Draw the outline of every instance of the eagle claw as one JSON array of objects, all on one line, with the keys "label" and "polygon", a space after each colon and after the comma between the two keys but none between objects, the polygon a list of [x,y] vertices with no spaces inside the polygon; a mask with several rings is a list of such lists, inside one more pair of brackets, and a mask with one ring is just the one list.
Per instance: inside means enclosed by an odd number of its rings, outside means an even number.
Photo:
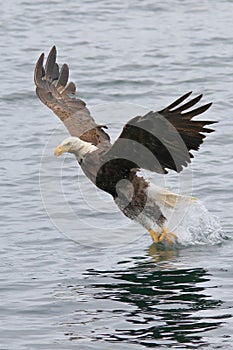
[{"label": "eagle claw", "polygon": [[165,241],[170,245],[171,245],[177,240],[177,236],[173,233],[168,230],[169,229],[164,226],[161,227],[162,231],[161,232],[157,232],[152,229],[150,229],[148,230],[154,243],[160,243],[164,241]]}]

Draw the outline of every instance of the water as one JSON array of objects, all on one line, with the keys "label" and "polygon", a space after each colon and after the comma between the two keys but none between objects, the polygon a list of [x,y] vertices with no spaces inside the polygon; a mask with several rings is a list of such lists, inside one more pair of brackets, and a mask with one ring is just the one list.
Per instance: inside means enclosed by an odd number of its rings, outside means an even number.
[{"label": "water", "polygon": [[[232,17],[233,1],[174,2],[160,1],[93,2],[59,1],[13,1],[2,4],[0,31],[1,63],[0,67],[1,85],[0,114],[1,151],[1,295],[0,350],[53,349],[112,349],[179,348],[232,349],[232,312],[233,243],[231,239],[232,225],[232,123]],[[149,235],[120,215],[108,197],[95,191],[82,175],[72,159],[51,160],[54,173],[62,168],[62,186],[66,200],[78,217],[73,238],[98,237],[93,244],[76,243],[60,233],[65,229],[54,225],[45,209],[40,191],[39,178],[45,146],[51,140],[51,134],[56,130],[54,141],[60,141],[65,133],[55,116],[39,102],[34,93],[33,78],[34,63],[41,51],[47,52],[53,44],[57,44],[60,63],[67,62],[71,69],[71,79],[77,83],[80,97],[86,100],[100,122],[110,122],[113,136],[119,133],[121,126],[132,116],[130,108],[125,113],[102,113],[106,103],[125,104],[141,105],[148,109],[160,109],[188,90],[205,93],[204,102],[214,101],[214,105],[206,116],[219,122],[216,133],[210,135],[196,157],[190,170],[193,194],[201,200],[212,215],[219,217],[224,234],[230,238],[221,243],[168,248],[151,246]],[[175,190],[186,181],[187,175],[176,176],[171,174],[165,180],[154,177],[155,182],[165,182]],[[135,237],[120,245],[115,244],[119,237]],[[58,214],[62,204],[54,199]],[[74,226],[64,228],[74,233]],[[85,199],[78,196],[80,187]]]}]

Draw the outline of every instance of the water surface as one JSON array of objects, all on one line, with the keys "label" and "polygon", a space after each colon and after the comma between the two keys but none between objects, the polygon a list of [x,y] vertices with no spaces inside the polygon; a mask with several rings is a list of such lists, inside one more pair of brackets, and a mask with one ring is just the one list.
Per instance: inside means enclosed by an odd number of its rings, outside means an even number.
[{"label": "water surface", "polygon": [[[231,349],[233,328],[232,315],[232,289],[233,244],[230,238],[217,245],[211,244],[169,248],[151,246],[150,238],[138,226],[123,219],[109,199],[94,191],[93,187],[82,176],[73,159],[65,159],[63,166],[63,188],[68,202],[86,225],[77,220],[77,233],[82,237],[94,231],[100,238],[103,225],[109,234],[109,243],[104,248],[79,244],[62,235],[60,228],[53,225],[44,207],[40,192],[39,177],[41,161],[45,146],[59,123],[55,116],[39,102],[34,93],[33,76],[34,63],[42,51],[48,52],[52,45],[57,44],[60,63],[67,62],[71,69],[71,79],[77,83],[79,94],[93,111],[107,103],[124,103],[143,106],[148,109],[160,109],[185,92],[193,90],[197,93],[204,92],[204,102],[214,101],[214,105],[208,113],[209,118],[220,121],[216,133],[209,135],[192,165],[192,191],[205,205],[212,214],[219,217],[224,233],[231,238],[232,226],[232,146],[232,64],[233,60],[232,41],[232,1],[174,1],[172,6],[170,1],[84,1],[14,1],[2,3],[0,31],[1,65],[0,129],[2,150],[1,171],[1,314],[0,335],[2,350],[51,349],[111,349],[180,348]],[[98,112],[98,121],[111,123],[113,135],[117,134],[117,127],[123,125],[130,116],[121,113],[116,117],[102,118]],[[111,235],[125,235],[135,233],[135,239],[120,246],[111,244]],[[78,182],[87,199],[77,196],[76,181],[78,175]],[[85,212],[86,202],[90,208],[90,199],[95,214]],[[168,175],[168,184],[176,183],[176,175]],[[61,127],[56,134],[63,137],[65,131]],[[59,160],[53,167],[60,169]]]}]

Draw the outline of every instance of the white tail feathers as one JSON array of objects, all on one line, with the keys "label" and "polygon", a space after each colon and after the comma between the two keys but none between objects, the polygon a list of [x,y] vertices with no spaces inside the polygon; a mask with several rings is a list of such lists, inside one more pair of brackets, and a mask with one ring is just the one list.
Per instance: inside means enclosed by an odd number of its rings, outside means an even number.
[{"label": "white tail feathers", "polygon": [[195,197],[191,197],[179,195],[171,192],[164,188],[159,187],[153,184],[150,184],[149,188],[148,186],[148,191],[149,199],[154,201],[158,203],[159,205],[164,206],[168,208],[175,208],[177,205],[182,204],[188,204],[197,200]]}]

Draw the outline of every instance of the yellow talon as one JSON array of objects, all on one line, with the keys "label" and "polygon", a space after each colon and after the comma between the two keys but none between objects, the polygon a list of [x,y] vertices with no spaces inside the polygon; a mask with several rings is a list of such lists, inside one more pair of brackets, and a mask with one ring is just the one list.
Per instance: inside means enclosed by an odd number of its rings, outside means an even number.
[{"label": "yellow talon", "polygon": [[153,241],[153,242],[158,243],[159,241],[159,239],[160,233],[153,230],[154,229],[150,229],[148,230]]},{"label": "yellow talon", "polygon": [[154,242],[156,243],[163,242],[165,239],[169,245],[172,245],[175,239],[176,241],[177,237],[174,233],[173,233],[168,230],[165,226],[162,226],[161,229],[162,229],[161,233],[159,232],[157,232],[152,229],[150,229],[148,230],[150,234],[153,241]]}]

